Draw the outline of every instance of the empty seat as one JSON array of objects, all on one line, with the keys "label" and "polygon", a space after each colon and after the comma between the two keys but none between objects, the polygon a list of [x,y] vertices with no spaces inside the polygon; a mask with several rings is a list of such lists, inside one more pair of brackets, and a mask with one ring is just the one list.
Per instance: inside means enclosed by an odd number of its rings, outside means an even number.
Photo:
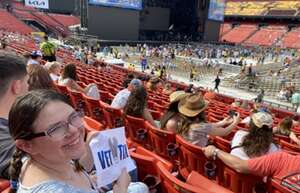
[{"label": "empty seat", "polygon": [[192,170],[199,172],[200,174],[204,174],[204,166],[207,160],[201,148],[201,147],[192,144],[188,142],[182,137],[178,135],[176,137],[176,143],[178,144],[179,148],[179,171],[182,176],[186,179]]},{"label": "empty seat", "polygon": [[280,144],[281,148],[289,151],[300,152],[300,147],[298,145],[294,144],[292,144],[283,140],[280,140]]},{"label": "empty seat", "polygon": [[86,106],[82,93],[80,92],[75,91],[71,89],[67,88],[67,89],[69,93],[70,98],[72,106],[78,111],[86,112],[84,113],[87,115],[89,115],[89,113],[86,107]]},{"label": "empty seat", "polygon": [[83,97],[85,101],[86,106],[89,113],[89,116],[94,119],[100,122],[106,127],[106,124],[102,107],[100,105],[100,101],[92,98],[85,95],[83,95]]},{"label": "empty seat", "polygon": [[85,128],[89,131],[99,131],[104,130],[104,126],[99,122],[89,117],[85,116],[84,118],[84,122]]},{"label": "empty seat", "polygon": [[204,189],[194,186],[190,185],[181,181],[171,174],[169,170],[166,169],[162,163],[158,162],[157,165],[158,171],[162,186],[162,192],[167,193],[177,193],[188,192],[199,193],[210,192],[206,189]]},{"label": "empty seat", "polygon": [[123,115],[123,114],[122,110],[111,107],[111,106],[104,103],[100,103],[103,105],[103,110],[104,116],[106,120],[107,126],[109,128],[115,128],[119,127],[124,126]]},{"label": "empty seat", "polygon": [[127,116],[129,115],[125,116],[125,127],[126,133],[131,140],[143,146],[148,149],[152,149],[150,142],[148,131],[146,127],[145,126],[145,120],[142,118],[138,118],[131,116]]},{"label": "empty seat", "polygon": [[192,171],[188,177],[186,183],[191,185],[205,189],[211,193],[231,193],[233,192],[215,183],[204,176],[194,171]]},{"label": "empty seat", "polygon": [[151,143],[152,148],[153,146],[153,151],[159,155],[165,158],[170,160],[175,161],[177,160],[177,153],[178,149],[176,143],[176,134],[172,132],[160,129],[153,126],[153,125],[146,121],[145,126],[148,131]]}]

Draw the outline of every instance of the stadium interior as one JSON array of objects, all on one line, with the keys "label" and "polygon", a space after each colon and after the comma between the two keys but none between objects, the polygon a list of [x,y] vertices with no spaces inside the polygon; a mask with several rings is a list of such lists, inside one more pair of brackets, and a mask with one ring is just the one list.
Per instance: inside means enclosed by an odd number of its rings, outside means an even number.
[{"label": "stadium interior", "polygon": [[[34,75],[34,67],[42,66],[53,81],[52,89],[66,97],[74,109],[84,113],[83,119],[86,135],[121,127],[125,128],[126,140],[130,156],[137,168],[138,181],[146,184],[150,193],[264,193],[285,193],[300,192],[299,178],[290,180],[291,175],[299,176],[300,164],[300,0],[295,0],[0,0],[0,52],[15,53],[26,60],[29,78]],[[171,114],[176,122],[173,130],[168,129],[165,120],[174,102],[173,93],[184,92],[184,98],[177,99],[176,114]],[[16,181],[2,176],[0,167],[0,193],[12,193],[12,189],[16,189]],[[73,86],[63,83],[64,71],[71,64],[77,67]],[[255,125],[260,130],[252,131],[256,120],[256,114],[268,114],[258,120],[264,122],[267,116],[271,115],[271,124]],[[128,94],[125,103],[122,107],[115,107],[115,102],[125,89]],[[136,107],[143,99],[145,103],[141,115],[130,114]],[[278,131],[287,118],[291,123],[288,134]],[[139,87],[144,87],[146,97],[132,96]],[[197,114],[204,114],[205,118],[188,115],[198,108],[200,104],[205,104]],[[251,148],[258,148],[268,143],[267,149],[256,154],[251,154]],[[59,72],[55,81],[49,69],[58,64]],[[267,130],[271,132],[271,139],[262,138],[262,130]],[[247,170],[236,169],[241,165],[233,163],[246,163]],[[18,184],[18,192],[26,192],[26,187]],[[242,151],[245,159],[233,153],[236,150]],[[277,170],[267,171],[278,162]],[[271,157],[279,152],[286,157]],[[139,80],[140,86],[134,87],[134,80]],[[96,190],[85,191],[81,189],[80,193],[90,193]],[[5,145],[0,141],[0,149],[6,149]],[[271,145],[275,146],[276,152],[271,152]],[[265,156],[269,159],[259,166]],[[2,155],[14,157],[0,150]],[[233,145],[236,139],[240,140],[237,146]],[[67,123],[70,132],[71,123],[69,119]],[[128,192],[143,192],[136,190],[130,191],[130,183]],[[40,191],[28,189],[27,193]],[[198,127],[203,129],[191,134]],[[43,46],[49,41],[50,48]],[[127,189],[112,192],[127,192]],[[213,129],[223,130],[221,134]],[[275,158],[286,160],[276,162]],[[290,164],[287,159],[295,160]],[[0,128],[0,140],[3,132]],[[91,94],[93,85],[95,93]],[[61,192],[78,192],[72,190]],[[252,144],[257,140],[259,145]],[[286,175],[278,177],[278,173]]]}]

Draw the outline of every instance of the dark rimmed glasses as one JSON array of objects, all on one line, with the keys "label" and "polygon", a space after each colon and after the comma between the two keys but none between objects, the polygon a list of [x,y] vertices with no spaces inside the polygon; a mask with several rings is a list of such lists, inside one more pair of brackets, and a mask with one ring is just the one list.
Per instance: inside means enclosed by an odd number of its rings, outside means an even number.
[{"label": "dark rimmed glasses", "polygon": [[82,112],[75,111],[69,115],[67,121],[61,121],[50,125],[46,131],[37,133],[33,133],[25,137],[22,138],[28,140],[29,140],[40,137],[47,136],[57,140],[63,139],[65,137],[69,130],[70,125],[76,128],[80,128],[84,127],[83,116],[84,118],[84,113]]}]

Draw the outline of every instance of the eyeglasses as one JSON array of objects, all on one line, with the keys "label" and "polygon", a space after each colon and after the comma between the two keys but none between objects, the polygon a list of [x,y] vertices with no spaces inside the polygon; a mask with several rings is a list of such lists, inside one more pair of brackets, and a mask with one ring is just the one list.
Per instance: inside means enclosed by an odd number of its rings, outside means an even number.
[{"label": "eyeglasses", "polygon": [[70,114],[67,121],[61,121],[50,125],[46,131],[37,133],[33,133],[29,135],[22,139],[30,140],[39,137],[48,136],[56,140],[58,140],[63,139],[66,135],[70,127],[70,125],[76,128],[80,128],[84,127],[83,121],[82,119],[84,115],[82,112],[80,112],[74,111],[74,112]]}]

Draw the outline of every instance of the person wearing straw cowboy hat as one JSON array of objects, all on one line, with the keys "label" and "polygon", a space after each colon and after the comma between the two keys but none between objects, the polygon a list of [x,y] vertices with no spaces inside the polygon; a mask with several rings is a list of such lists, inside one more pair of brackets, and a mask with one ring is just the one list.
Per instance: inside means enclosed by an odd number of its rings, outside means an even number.
[{"label": "person wearing straw cowboy hat", "polygon": [[237,112],[232,118],[228,116],[221,121],[214,123],[207,123],[205,117],[205,110],[208,106],[208,102],[203,99],[203,96],[199,94],[191,94],[186,97],[180,101],[178,105],[178,109],[181,115],[181,119],[179,120],[176,132],[185,138],[185,139],[193,144],[203,147],[208,144],[208,135],[217,136],[225,136],[229,134],[236,126],[240,122],[240,117]]},{"label": "person wearing straw cowboy hat", "polygon": [[169,95],[169,99],[170,103],[167,110],[161,118],[160,123],[161,129],[163,129],[171,131],[176,131],[177,127],[178,120],[180,119],[180,114],[178,110],[178,105],[179,101],[189,95],[189,94],[183,91],[176,91]]}]

